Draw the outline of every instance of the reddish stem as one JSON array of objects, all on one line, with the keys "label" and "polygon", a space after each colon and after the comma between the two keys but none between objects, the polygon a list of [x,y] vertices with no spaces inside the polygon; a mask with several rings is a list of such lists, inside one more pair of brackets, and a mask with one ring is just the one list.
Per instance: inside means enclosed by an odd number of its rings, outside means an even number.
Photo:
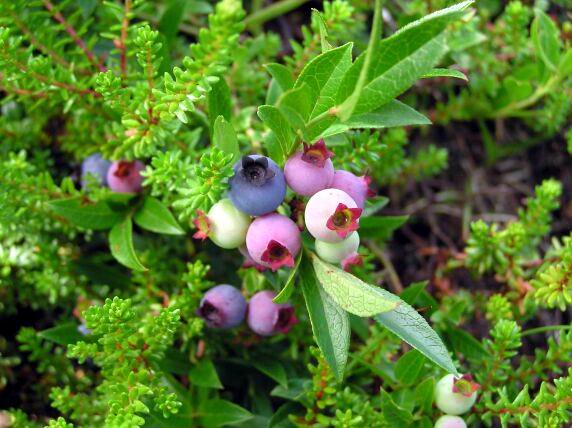
[{"label": "reddish stem", "polygon": [[65,18],[59,11],[55,10],[54,6],[50,0],[42,0],[47,10],[52,14],[53,18],[63,26],[68,34],[70,35],[76,44],[84,53],[91,63],[96,67],[102,72],[104,72],[107,70],[105,66],[99,62],[99,61],[91,50],[89,50],[85,42],[79,36],[74,28],[69,24]]},{"label": "reddish stem", "polygon": [[131,0],[126,0],[124,8],[125,13],[122,22],[121,32],[121,36],[118,47],[121,51],[120,59],[121,71],[122,76],[124,80],[127,78],[127,35],[129,23],[129,16],[131,9],[132,4]]}]

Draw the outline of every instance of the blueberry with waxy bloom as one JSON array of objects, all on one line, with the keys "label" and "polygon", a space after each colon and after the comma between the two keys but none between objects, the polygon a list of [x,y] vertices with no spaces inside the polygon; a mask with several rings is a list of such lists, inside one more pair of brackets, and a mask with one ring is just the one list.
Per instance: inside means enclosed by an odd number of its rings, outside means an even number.
[{"label": "blueberry with waxy bloom", "polygon": [[107,185],[107,174],[112,162],[106,160],[98,153],[86,157],[82,162],[81,171],[81,185],[84,189],[89,183],[88,177],[90,176],[98,182],[103,186]]},{"label": "blueberry with waxy bloom", "polygon": [[234,175],[229,181],[229,197],[235,207],[247,214],[254,216],[260,216],[274,211],[283,201],[286,194],[286,185],[284,174],[277,164],[268,157],[257,155],[244,156],[234,167]]},{"label": "blueberry with waxy bloom", "polygon": [[211,207],[207,215],[201,210],[197,210],[197,216],[193,221],[194,225],[199,230],[192,236],[196,239],[203,239],[209,238],[218,246],[225,249],[235,249],[245,244],[247,231],[252,219],[246,214],[236,208],[229,199],[222,199]]},{"label": "blueberry with waxy bloom", "polygon": [[352,232],[358,230],[359,226],[359,221],[362,211],[348,194],[338,189],[326,189],[317,193],[311,197],[306,206],[305,213],[305,221],[306,227],[312,236],[317,239],[327,242],[338,242],[342,241]]},{"label": "blueberry with waxy bloom", "polygon": [[249,255],[255,262],[274,271],[283,266],[294,267],[294,260],[300,249],[301,245],[301,238],[298,226],[289,218],[281,214],[273,213],[256,218],[249,227],[246,238],[246,244]]},{"label": "blueberry with waxy bloom", "polygon": [[323,260],[329,263],[335,264],[340,263],[344,270],[348,270],[352,265],[359,265],[364,262],[357,252],[360,244],[360,240],[358,232],[352,232],[346,239],[340,242],[327,242],[319,240],[316,240],[315,245],[316,254]]},{"label": "blueberry with waxy bloom", "polygon": [[334,177],[334,168],[331,159],[333,153],[327,149],[324,140],[320,140],[312,145],[304,144],[303,151],[298,151],[288,159],[285,165],[284,172],[287,184],[296,193],[303,196],[311,196],[321,190],[328,188]]},{"label": "blueberry with waxy bloom", "polygon": [[435,422],[434,428],[468,428],[465,422],[462,418],[458,416],[448,415],[443,415]]},{"label": "blueberry with waxy bloom", "polygon": [[224,329],[232,328],[238,326],[245,318],[247,307],[246,301],[238,289],[230,285],[222,284],[214,287],[208,290],[203,297],[197,311],[197,315],[204,319],[208,327]]},{"label": "blueberry with waxy bloom", "polygon": [[473,381],[471,375],[464,375],[458,378],[451,374],[449,374],[440,379],[435,388],[435,402],[438,408],[445,413],[452,415],[460,415],[467,412],[475,403],[477,396],[477,392],[479,385]]},{"label": "blueberry with waxy bloom", "polygon": [[291,305],[286,303],[280,304],[272,302],[277,293],[271,291],[262,291],[255,294],[250,300],[248,306],[247,322],[249,327],[257,334],[263,336],[271,336],[280,333],[287,333],[290,329],[297,321],[295,316],[294,309]]},{"label": "blueberry with waxy bloom", "polygon": [[343,170],[336,170],[332,181],[329,187],[341,190],[347,193],[355,202],[359,208],[364,208],[366,199],[369,197],[374,196],[374,194],[369,187],[371,180],[369,176],[357,176],[350,172]]},{"label": "blueberry with waxy bloom", "polygon": [[107,173],[107,180],[109,188],[113,191],[119,193],[136,193],[140,191],[142,187],[143,178],[140,173],[144,168],[144,164],[138,160],[134,161],[129,161],[121,160],[112,163]]}]

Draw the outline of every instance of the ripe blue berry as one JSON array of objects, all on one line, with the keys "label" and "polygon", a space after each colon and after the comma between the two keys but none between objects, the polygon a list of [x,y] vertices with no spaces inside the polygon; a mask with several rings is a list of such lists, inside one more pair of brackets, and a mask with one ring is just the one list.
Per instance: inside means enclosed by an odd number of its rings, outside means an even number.
[{"label": "ripe blue berry", "polygon": [[480,386],[473,382],[469,374],[456,379],[454,375],[450,374],[445,376],[436,384],[435,391],[435,402],[438,408],[445,413],[452,415],[460,415],[467,412],[475,403],[477,396],[477,390]]},{"label": "ripe blue berry", "polygon": [[284,172],[287,184],[293,191],[300,195],[307,196],[311,196],[321,190],[328,188],[334,177],[334,170],[331,158],[334,154],[327,150],[323,139],[312,145],[308,145],[304,144],[304,150],[297,152],[289,158],[285,165]]},{"label": "ripe blue berry", "polygon": [[274,291],[261,291],[254,295],[250,300],[248,307],[247,323],[254,332],[262,336],[271,336],[280,333],[286,333],[290,330],[291,326],[297,322],[294,312],[294,308],[288,304],[277,304],[272,301],[276,294]]},{"label": "ripe blue berry", "polygon": [[283,202],[286,192],[286,184],[283,172],[274,161],[264,156],[256,155],[245,156],[238,162],[234,165],[234,175],[229,182],[229,198],[236,207],[243,212],[253,216],[260,216],[272,212]]},{"label": "ripe blue berry", "polygon": [[294,267],[294,260],[300,249],[301,243],[301,238],[299,228],[289,217],[275,213],[271,213],[258,218],[253,221],[248,230],[246,238],[246,244],[249,255],[255,262],[274,271],[283,266]]},{"label": "ripe blue berry", "polygon": [[372,193],[369,188],[371,180],[369,177],[365,176],[358,177],[350,172],[343,170],[336,170],[332,181],[330,185],[331,188],[335,188],[346,192],[356,203],[358,207],[363,209],[368,196],[372,196]]},{"label": "ripe blue berry", "polygon": [[117,161],[112,163],[107,173],[107,181],[110,189],[115,192],[122,193],[135,193],[141,191],[143,178],[140,173],[144,168],[144,164],[139,161],[130,162],[121,160],[123,161]]},{"label": "ripe blue berry", "polygon": [[235,249],[245,244],[247,231],[251,222],[250,217],[237,209],[229,199],[222,199],[211,207],[207,215],[198,209],[198,216],[193,222],[198,230],[192,237],[205,240],[208,237],[218,246],[225,249]]},{"label": "ripe blue berry", "polygon": [[465,421],[461,417],[457,416],[447,415],[443,415],[435,422],[434,428],[467,428]]},{"label": "ripe blue berry", "polygon": [[311,197],[306,206],[305,213],[305,223],[308,230],[313,237],[319,240],[330,242],[341,242],[352,232],[358,229],[359,225],[358,222],[362,211],[348,194],[338,189],[326,189],[317,193]]},{"label": "ripe blue berry", "polygon": [[359,234],[357,232],[353,232],[344,241],[332,243],[319,240],[316,240],[315,245],[315,249],[318,256],[325,261],[334,264],[341,263],[343,268],[346,270],[352,265],[359,264],[363,261],[357,252],[360,242]]},{"label": "ripe blue berry", "polygon": [[219,328],[224,329],[236,327],[243,321],[246,313],[247,305],[246,301],[238,289],[230,285],[222,284],[211,288],[202,298],[197,314],[204,319],[207,325],[212,328]]},{"label": "ripe blue berry", "polygon": [[85,158],[82,163],[81,170],[81,184],[82,188],[86,188],[89,182],[87,177],[91,176],[98,182],[103,186],[107,185],[107,173],[110,167],[111,163],[103,158],[100,154],[96,153]]}]

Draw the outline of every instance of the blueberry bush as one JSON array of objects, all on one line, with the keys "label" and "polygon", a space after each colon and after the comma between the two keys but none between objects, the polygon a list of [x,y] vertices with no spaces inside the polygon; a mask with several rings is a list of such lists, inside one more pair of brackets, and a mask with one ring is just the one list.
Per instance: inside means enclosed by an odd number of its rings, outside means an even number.
[{"label": "blueberry bush", "polygon": [[250,0],[0,0],[0,427],[246,427],[250,428],[329,427],[566,427],[572,419],[572,127],[572,13],[569,1],[331,0]]}]

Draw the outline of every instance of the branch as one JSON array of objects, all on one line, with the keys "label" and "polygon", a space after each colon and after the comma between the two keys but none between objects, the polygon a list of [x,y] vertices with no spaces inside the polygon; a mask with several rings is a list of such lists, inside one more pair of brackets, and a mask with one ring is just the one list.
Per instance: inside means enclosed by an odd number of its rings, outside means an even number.
[{"label": "branch", "polygon": [[51,13],[53,18],[63,26],[68,34],[70,35],[76,44],[84,53],[90,62],[101,72],[104,72],[108,69],[102,64],[101,64],[94,54],[87,46],[85,42],[79,36],[74,28],[69,24],[65,18],[60,12],[56,10],[54,6],[50,0],[42,0],[47,10]]},{"label": "branch", "polygon": [[129,23],[129,15],[131,11],[132,4],[132,0],[125,0],[124,12],[124,16],[122,21],[121,32],[121,36],[118,47],[121,52],[121,73],[124,81],[127,77],[127,35]]}]

